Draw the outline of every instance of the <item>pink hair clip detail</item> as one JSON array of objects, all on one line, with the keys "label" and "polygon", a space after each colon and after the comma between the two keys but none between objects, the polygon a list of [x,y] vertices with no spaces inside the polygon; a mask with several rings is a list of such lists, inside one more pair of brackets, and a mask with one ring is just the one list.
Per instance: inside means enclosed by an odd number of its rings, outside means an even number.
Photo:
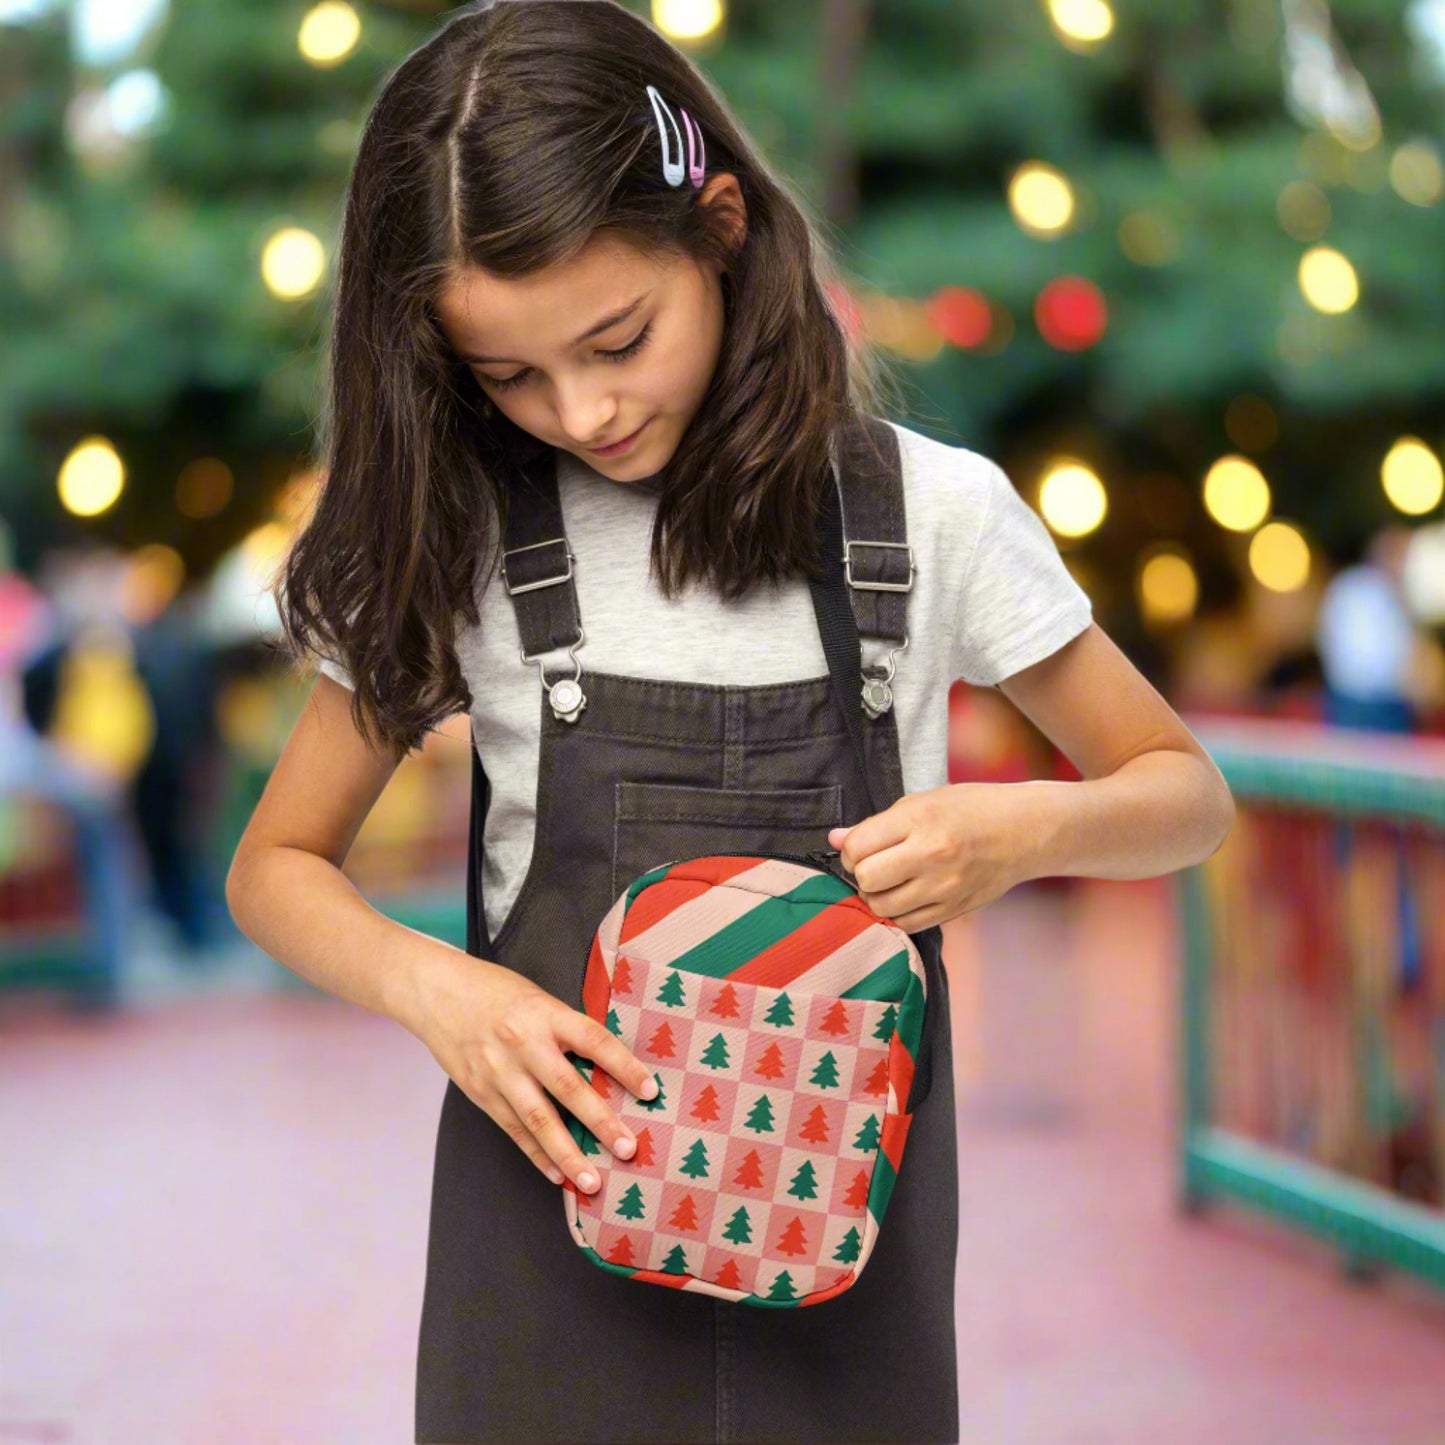
[{"label": "pink hair clip detail", "polygon": [[700,126],[685,111],[679,108],[686,130],[686,160],[683,154],[683,128],[679,126],[673,111],[654,86],[648,85],[647,90],[657,123],[662,151],[664,178],[670,186],[677,187],[689,180],[695,189],[703,184],[706,165],[705,144]]}]

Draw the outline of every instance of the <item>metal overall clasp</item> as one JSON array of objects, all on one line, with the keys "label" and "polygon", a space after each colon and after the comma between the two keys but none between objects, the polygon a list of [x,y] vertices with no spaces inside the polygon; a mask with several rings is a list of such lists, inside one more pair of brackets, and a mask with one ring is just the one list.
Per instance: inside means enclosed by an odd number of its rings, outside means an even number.
[{"label": "metal overall clasp", "polygon": [[907,632],[900,646],[889,651],[886,662],[886,674],[881,678],[865,676],[862,689],[862,708],[871,719],[876,719],[890,710],[893,704],[893,695],[890,683],[896,672],[895,656],[909,645]]},{"label": "metal overall clasp", "polygon": [[588,702],[580,684],[582,669],[574,650],[585,642],[585,632],[579,624],[577,639],[568,647],[568,655],[576,670],[573,677],[561,679],[548,685],[545,668],[540,658],[546,654],[528,655],[523,648],[521,653],[522,661],[536,664],[546,691],[548,701],[555,716],[562,721],[574,723]]}]

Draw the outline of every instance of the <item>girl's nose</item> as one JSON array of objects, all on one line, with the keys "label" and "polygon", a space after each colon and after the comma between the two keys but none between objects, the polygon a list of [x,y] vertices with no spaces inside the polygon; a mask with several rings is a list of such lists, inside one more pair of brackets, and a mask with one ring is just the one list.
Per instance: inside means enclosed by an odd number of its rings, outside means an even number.
[{"label": "girl's nose", "polygon": [[570,387],[559,386],[557,396],[558,424],[567,437],[580,446],[597,445],[620,439],[609,436],[609,428],[617,415],[618,407],[610,388],[590,387],[584,384],[575,384]]}]

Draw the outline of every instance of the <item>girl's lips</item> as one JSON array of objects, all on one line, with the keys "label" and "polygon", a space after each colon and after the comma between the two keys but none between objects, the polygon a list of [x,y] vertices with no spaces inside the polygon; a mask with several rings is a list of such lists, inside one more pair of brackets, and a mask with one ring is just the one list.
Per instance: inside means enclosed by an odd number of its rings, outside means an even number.
[{"label": "girl's lips", "polygon": [[591,449],[594,455],[609,457],[620,455],[629,449],[633,445],[649,423],[650,419],[630,435],[608,447]]}]

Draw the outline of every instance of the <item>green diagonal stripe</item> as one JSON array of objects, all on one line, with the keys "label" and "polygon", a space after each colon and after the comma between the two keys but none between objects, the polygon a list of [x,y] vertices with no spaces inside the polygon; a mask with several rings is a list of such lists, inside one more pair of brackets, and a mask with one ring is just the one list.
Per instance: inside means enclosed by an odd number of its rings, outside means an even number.
[{"label": "green diagonal stripe", "polygon": [[846,897],[848,889],[836,880],[820,877],[806,880],[790,893],[766,900],[674,960],[671,967],[713,977],[726,977],[765,950],[805,925],[839,898],[835,888],[842,888]]},{"label": "green diagonal stripe", "polygon": [[912,976],[909,964],[909,953],[905,948],[886,960],[857,983],[838,996],[845,999],[897,1002],[902,998]]},{"label": "green diagonal stripe", "polygon": [[876,1221],[881,1225],[896,1182],[896,1173],[890,1160],[880,1145],[870,1187],[867,1206]]}]

